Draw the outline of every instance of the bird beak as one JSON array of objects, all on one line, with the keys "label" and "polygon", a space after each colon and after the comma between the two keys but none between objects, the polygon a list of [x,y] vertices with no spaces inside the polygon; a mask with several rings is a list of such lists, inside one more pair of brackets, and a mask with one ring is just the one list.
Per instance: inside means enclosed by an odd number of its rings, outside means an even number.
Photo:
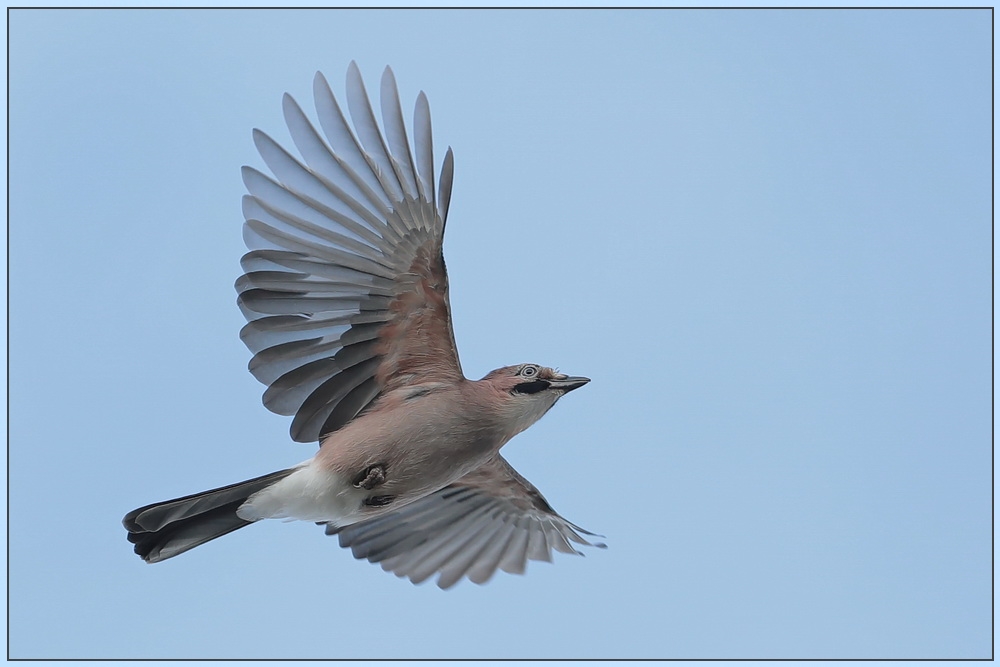
[{"label": "bird beak", "polygon": [[565,393],[581,387],[590,382],[590,378],[579,376],[558,376],[550,380],[550,388],[562,390]]}]

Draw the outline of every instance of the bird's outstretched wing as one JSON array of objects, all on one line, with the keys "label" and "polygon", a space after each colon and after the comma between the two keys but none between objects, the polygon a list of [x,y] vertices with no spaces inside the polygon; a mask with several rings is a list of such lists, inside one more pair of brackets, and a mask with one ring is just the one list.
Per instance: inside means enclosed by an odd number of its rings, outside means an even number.
[{"label": "bird's outstretched wing", "polygon": [[447,487],[384,515],[341,528],[327,526],[327,534],[337,534],[341,547],[349,547],[356,558],[380,564],[383,569],[418,584],[439,572],[438,586],[446,590],[465,576],[477,584],[485,583],[498,568],[511,573],[524,573],[528,560],[551,561],[552,550],[580,554],[571,543],[604,548],[604,544],[589,541],[580,534],[594,535],[560,517],[532,484],[517,472],[498,454],[486,464]]},{"label": "bird's outstretched wing", "polygon": [[240,336],[254,354],[248,368],[267,388],[262,399],[267,408],[281,415],[294,415],[290,433],[296,442],[314,441],[344,425],[383,392],[407,384],[429,381],[453,381],[462,377],[451,322],[442,241],[452,185],[453,159],[450,147],[444,160],[436,195],[430,117],[427,99],[421,91],[415,105],[412,150],[407,136],[394,76],[388,66],[382,75],[380,96],[383,131],[379,128],[356,63],[352,62],[347,72],[347,102],[354,128],[353,132],[323,76],[317,73],[314,83],[316,108],[324,139],[289,94],[283,100],[284,117],[301,158],[294,157],[263,132],[254,130],[254,141],[273,178],[246,166],[242,174],[249,194],[243,199],[244,237],[250,251],[241,260],[244,273],[237,281],[238,303],[248,321]]}]

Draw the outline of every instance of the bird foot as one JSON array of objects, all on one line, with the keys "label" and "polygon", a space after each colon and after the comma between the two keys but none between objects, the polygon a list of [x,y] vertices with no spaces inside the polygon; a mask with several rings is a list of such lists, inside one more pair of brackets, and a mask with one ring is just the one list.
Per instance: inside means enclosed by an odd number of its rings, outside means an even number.
[{"label": "bird foot", "polygon": [[377,464],[367,468],[353,480],[353,485],[357,488],[362,488],[370,490],[384,483],[386,479],[385,468],[382,464]]},{"label": "bird foot", "polygon": [[363,505],[371,507],[382,507],[388,505],[394,501],[395,496],[389,495],[381,495],[379,496],[374,496],[367,498],[363,501]]}]

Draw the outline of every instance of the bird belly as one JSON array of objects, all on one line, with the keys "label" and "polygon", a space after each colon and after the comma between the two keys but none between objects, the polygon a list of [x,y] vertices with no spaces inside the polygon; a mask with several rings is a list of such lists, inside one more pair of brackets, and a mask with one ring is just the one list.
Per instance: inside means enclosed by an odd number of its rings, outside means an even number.
[{"label": "bird belly", "polygon": [[238,517],[251,521],[268,518],[296,519],[344,526],[389,512],[438,490],[480,466],[498,451],[504,439],[462,413],[450,415],[436,404],[432,396],[415,398],[414,411],[401,416],[391,409],[374,419],[362,416],[327,438],[314,458],[300,465],[285,478],[251,496],[237,511]]}]

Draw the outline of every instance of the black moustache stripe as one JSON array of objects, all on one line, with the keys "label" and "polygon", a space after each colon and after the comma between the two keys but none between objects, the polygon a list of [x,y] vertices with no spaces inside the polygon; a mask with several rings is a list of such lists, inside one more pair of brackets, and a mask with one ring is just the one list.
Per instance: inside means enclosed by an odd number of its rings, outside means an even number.
[{"label": "black moustache stripe", "polygon": [[534,380],[516,384],[511,393],[534,394],[549,388],[550,383],[544,380]]}]

